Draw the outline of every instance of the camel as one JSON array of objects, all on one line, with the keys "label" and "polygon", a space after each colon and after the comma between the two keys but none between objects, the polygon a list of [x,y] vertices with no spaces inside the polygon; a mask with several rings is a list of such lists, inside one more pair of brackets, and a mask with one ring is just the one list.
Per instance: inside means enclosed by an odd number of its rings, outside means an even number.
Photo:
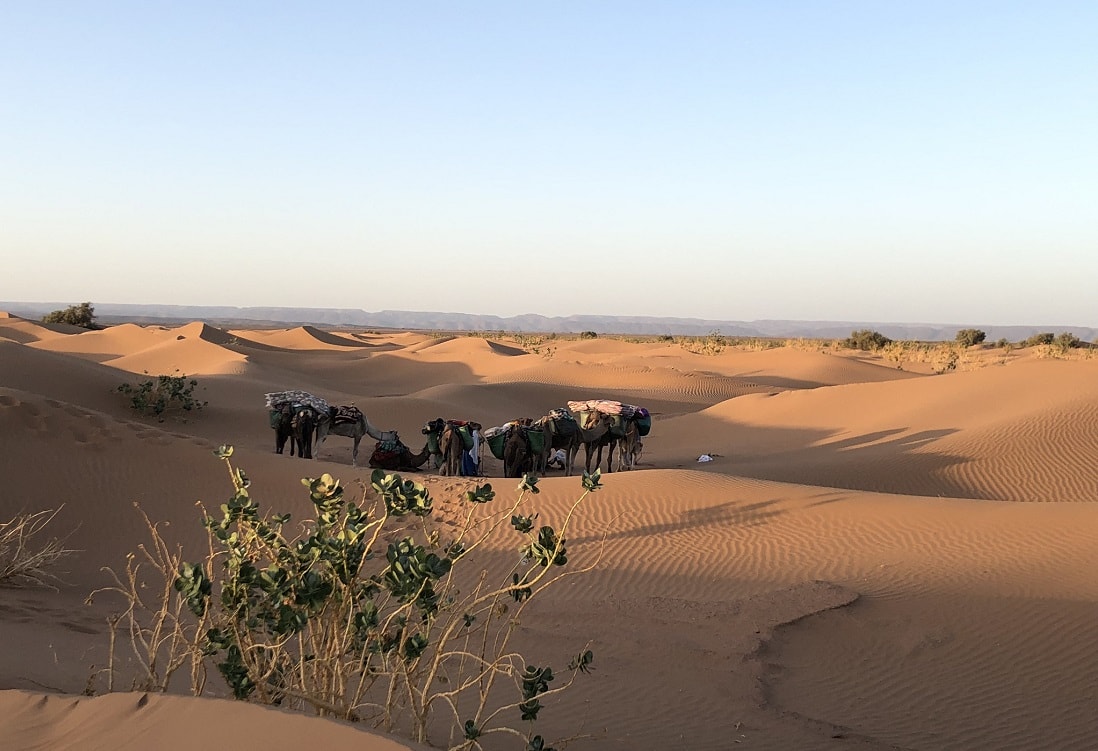
[{"label": "camel", "polygon": [[634,419],[627,419],[625,423],[625,435],[618,438],[617,445],[619,452],[619,460],[618,467],[619,471],[626,471],[632,469],[639,454],[638,446],[640,445],[639,427]]},{"label": "camel", "polygon": [[295,446],[292,431],[293,410],[291,404],[285,404],[279,408],[270,410],[270,418],[271,426],[275,431],[275,452],[282,455],[288,440],[290,444],[290,454],[294,456]]},{"label": "camel", "polygon": [[518,478],[529,472],[533,471],[535,456],[531,449],[527,433],[530,428],[516,425],[510,429],[504,444],[503,453],[503,469],[505,478]]},{"label": "camel", "polygon": [[422,434],[427,436],[427,438],[431,461],[429,466],[439,470],[442,475],[444,468],[445,457],[441,447],[441,435],[447,424],[445,420],[440,417],[425,423],[421,430]]},{"label": "camel", "polygon": [[308,406],[294,413],[291,422],[292,437],[291,442],[291,455],[293,455],[293,442],[297,443],[299,457],[309,459],[313,458],[313,439],[317,428],[318,416],[317,412]]},{"label": "camel", "polygon": [[595,467],[598,468],[602,460],[602,453],[604,446],[610,450],[607,459],[607,473],[612,472],[612,457],[618,442],[619,438],[610,432],[611,423],[610,416],[597,412],[588,412],[579,427],[576,451],[581,444],[585,450],[585,470],[590,474],[592,454],[596,455]]},{"label": "camel", "polygon": [[276,431],[275,451],[279,454],[284,453],[285,445],[289,442],[290,456],[298,455],[304,458],[312,458],[312,443],[313,433],[316,427],[316,413],[311,408],[298,405],[296,411],[293,404],[287,403],[276,409],[269,410],[272,428]]},{"label": "camel", "polygon": [[[463,456],[466,451],[464,439],[459,430],[462,424],[452,420],[445,420],[438,418],[427,423],[420,432],[428,435],[428,442],[432,449],[432,454],[437,460],[440,475],[457,476],[463,474]],[[479,423],[468,421],[463,424],[473,431],[479,431],[482,427]]]},{"label": "camel", "polygon": [[337,407],[332,407],[327,415],[321,415],[317,425],[316,434],[316,454],[319,455],[319,448],[329,434],[353,438],[352,457],[351,466],[357,466],[357,459],[360,442],[363,436],[368,435],[378,441],[389,440],[394,440],[398,437],[395,431],[381,431],[369,423],[365,416],[359,410],[357,422],[335,422],[334,418],[338,411]]},{"label": "camel", "polygon": [[580,439],[579,426],[575,421],[563,420],[556,420],[548,415],[539,419],[534,426],[543,431],[545,438],[542,452],[536,458],[534,470],[543,474],[546,470],[549,458],[556,449],[564,450],[565,458],[565,476],[570,476],[573,468],[574,457],[578,450]]},{"label": "camel", "polygon": [[425,443],[423,449],[417,454],[412,454],[411,450],[397,440],[398,448],[393,450],[383,450],[380,440],[369,461],[369,467],[383,469],[391,471],[418,471],[431,455],[429,443]]}]

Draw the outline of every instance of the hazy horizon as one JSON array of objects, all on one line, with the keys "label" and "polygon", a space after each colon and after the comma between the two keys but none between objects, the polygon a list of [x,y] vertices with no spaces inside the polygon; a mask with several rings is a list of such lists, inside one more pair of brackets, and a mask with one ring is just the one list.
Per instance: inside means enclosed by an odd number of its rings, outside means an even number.
[{"label": "hazy horizon", "polygon": [[0,299],[145,304],[462,311],[486,315],[617,315],[732,320],[878,321],[1098,327],[1092,289],[1098,270],[1098,230],[1091,205],[1098,190],[1098,50],[1092,42],[1098,6],[1090,3],[697,3],[413,4],[356,3],[150,5],[130,0],[97,5],[63,2],[0,7],[6,38],[0,82],[8,106],[0,125],[0,164],[8,178],[0,188]]}]

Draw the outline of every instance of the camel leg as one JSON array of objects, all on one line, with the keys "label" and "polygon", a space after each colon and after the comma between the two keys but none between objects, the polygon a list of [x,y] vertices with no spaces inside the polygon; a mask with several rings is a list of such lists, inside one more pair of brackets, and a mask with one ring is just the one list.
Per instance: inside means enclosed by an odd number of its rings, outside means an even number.
[{"label": "camel leg", "polygon": [[359,448],[359,444],[361,439],[361,435],[356,434],[353,439],[352,456],[352,467],[357,467],[357,459]]},{"label": "camel leg", "polygon": [[571,444],[565,448],[565,476],[571,476],[574,466],[574,462],[579,446],[578,442],[574,441]]}]

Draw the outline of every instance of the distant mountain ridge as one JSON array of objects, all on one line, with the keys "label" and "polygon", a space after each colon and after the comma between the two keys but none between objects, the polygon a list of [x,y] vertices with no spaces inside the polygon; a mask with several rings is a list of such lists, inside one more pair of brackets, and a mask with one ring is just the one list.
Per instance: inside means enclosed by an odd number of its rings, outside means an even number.
[{"label": "distant mountain ridge", "polygon": [[[509,317],[450,312],[385,310],[374,312],[357,309],[332,308],[248,307],[93,303],[97,318],[104,323],[131,321],[141,323],[168,323],[202,321],[219,326],[309,325],[339,327],[456,331],[495,331],[541,333],[576,333],[591,331],[602,334],[641,335],[704,335],[712,333],[735,337],[832,339],[848,337],[855,330],[870,329],[895,340],[952,341],[960,329],[975,328],[984,331],[990,343],[1002,338],[1016,342],[1038,333],[1070,333],[1089,343],[1098,338],[1098,328],[1057,325],[1009,325],[898,323],[893,322],[768,320],[742,321],[674,317],[593,315],[549,316],[530,314]],[[0,302],[0,310],[31,319],[38,319],[50,312],[77,304],[70,302]]]}]

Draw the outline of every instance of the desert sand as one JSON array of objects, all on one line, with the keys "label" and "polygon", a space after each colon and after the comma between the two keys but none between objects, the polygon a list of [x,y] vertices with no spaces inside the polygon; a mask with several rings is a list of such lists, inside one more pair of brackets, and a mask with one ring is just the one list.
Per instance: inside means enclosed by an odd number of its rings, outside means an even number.
[{"label": "desert sand", "polygon": [[[647,407],[654,417],[639,467],[602,476],[603,487],[585,502],[568,539],[570,559],[599,560],[594,569],[549,592],[520,626],[525,652],[535,661],[560,663],[589,641],[596,669],[547,706],[538,728],[559,749],[1011,749],[1097,749],[1098,567],[1098,357],[1050,357],[1041,349],[973,348],[952,372],[804,342],[768,349],[729,346],[711,354],[692,353],[675,342],[556,338],[535,343],[519,338],[320,330],[224,330],[199,322],[177,327],[121,325],[94,332],[0,316],[0,517],[60,508],[49,529],[78,551],[60,564],[58,588],[0,587],[0,749],[418,748],[358,726],[220,698],[104,691],[101,679],[107,648],[106,603],[84,601],[147,537],[134,501],[187,545],[203,545],[195,500],[217,506],[232,490],[212,449],[230,443],[264,506],[299,509],[305,500],[299,479],[327,472],[348,484],[370,478],[370,468],[350,466],[350,439],[330,436],[313,460],[275,454],[264,393],[301,388],[337,404],[356,404],[382,429],[395,429],[417,451],[422,424],[436,417],[475,420],[486,426],[544,414],[572,399],[607,398]],[[136,415],[116,388],[145,374],[185,374],[198,380],[203,411],[160,421]],[[541,480],[534,508],[546,519],[560,516],[580,491],[580,478],[556,471]],[[478,480],[419,473],[439,504],[453,502]],[[485,477],[504,495],[515,485],[485,451]]]}]

